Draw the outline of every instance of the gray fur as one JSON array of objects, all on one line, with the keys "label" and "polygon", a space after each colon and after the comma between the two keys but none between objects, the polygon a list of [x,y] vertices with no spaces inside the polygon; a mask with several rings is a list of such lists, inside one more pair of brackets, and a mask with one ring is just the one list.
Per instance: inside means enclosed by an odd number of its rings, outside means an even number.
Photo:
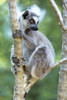
[{"label": "gray fur", "polygon": [[30,73],[32,77],[39,79],[43,77],[47,74],[47,70],[51,67],[52,67],[54,63],[55,55],[53,47],[51,43],[44,34],[38,31],[33,31],[35,30],[30,29],[31,24],[29,22],[29,15],[31,18],[35,18],[33,16],[37,17],[35,19],[36,24],[38,23],[36,22],[38,18],[38,16],[35,16],[36,14],[29,12],[27,19],[24,19],[21,15],[20,20],[20,28],[22,31],[22,40],[23,54],[23,59],[24,57],[27,61],[27,65]]}]

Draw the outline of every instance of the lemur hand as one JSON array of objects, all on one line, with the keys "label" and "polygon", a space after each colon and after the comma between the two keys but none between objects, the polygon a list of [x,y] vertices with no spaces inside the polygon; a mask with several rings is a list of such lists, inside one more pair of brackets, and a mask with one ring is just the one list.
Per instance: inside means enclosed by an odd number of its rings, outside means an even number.
[{"label": "lemur hand", "polygon": [[15,30],[15,33],[11,36],[14,38],[22,38],[22,31],[20,30]]}]

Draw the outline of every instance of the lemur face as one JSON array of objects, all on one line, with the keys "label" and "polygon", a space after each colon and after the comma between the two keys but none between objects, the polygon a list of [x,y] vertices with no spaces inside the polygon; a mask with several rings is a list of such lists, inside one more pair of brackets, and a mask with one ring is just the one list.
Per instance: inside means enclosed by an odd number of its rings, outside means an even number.
[{"label": "lemur face", "polygon": [[29,12],[27,9],[22,15],[23,25],[25,28],[28,28],[32,30],[37,31],[38,29],[39,17],[40,16],[38,16],[34,13],[33,12]]}]

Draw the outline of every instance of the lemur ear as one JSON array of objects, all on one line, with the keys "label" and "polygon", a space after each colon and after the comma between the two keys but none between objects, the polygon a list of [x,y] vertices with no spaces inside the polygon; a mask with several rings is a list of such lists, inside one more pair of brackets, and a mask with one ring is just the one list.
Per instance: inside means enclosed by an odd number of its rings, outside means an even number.
[{"label": "lemur ear", "polygon": [[22,15],[22,16],[25,20],[28,16],[29,14],[29,11],[27,9]]}]

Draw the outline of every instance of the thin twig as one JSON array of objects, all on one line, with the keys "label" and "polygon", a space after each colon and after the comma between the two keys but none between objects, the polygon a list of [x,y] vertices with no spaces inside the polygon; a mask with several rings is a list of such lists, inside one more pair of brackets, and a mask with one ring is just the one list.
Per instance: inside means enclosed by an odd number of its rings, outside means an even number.
[{"label": "thin twig", "polygon": [[49,1],[51,4],[56,14],[61,26],[64,31],[67,30],[67,27],[65,26],[64,25],[62,16],[60,11],[57,5],[54,0],[49,0]]}]

